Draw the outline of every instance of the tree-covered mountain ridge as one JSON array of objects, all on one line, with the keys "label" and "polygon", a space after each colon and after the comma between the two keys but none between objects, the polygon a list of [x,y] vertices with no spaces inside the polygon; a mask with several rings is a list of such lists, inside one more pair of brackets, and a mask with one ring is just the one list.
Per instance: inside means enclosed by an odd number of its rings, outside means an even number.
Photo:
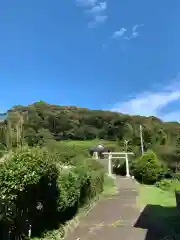
[{"label": "tree-covered mountain ridge", "polygon": [[74,106],[61,106],[50,104],[41,101],[27,106],[16,106],[9,110],[8,113],[17,112],[22,112],[26,116],[25,119],[24,125],[26,133],[30,132],[35,134],[46,129],[56,140],[67,139],[73,139],[80,140],[100,138],[100,139],[117,140],[117,139],[121,140],[126,139],[132,141],[132,145],[139,141],[139,126],[142,125],[143,129],[143,139],[146,144],[157,144],[164,145],[168,144],[172,145],[176,144],[179,139],[180,125],[178,122],[165,122],[155,117],[132,116],[110,111],[96,110],[92,110],[85,108],[81,108]]},{"label": "tree-covered mountain ridge", "polygon": [[144,150],[151,149],[155,151],[160,157],[166,161],[174,162],[175,164],[180,161],[180,124],[177,122],[165,122],[155,117],[132,116],[110,111],[96,110],[91,110],[86,108],[82,108],[74,106],[61,106],[50,104],[41,101],[27,106],[16,106],[9,110],[5,121],[1,122],[0,140],[1,146],[15,146],[21,142],[24,141],[31,146],[45,144],[52,140],[60,141],[63,140],[88,140],[101,139],[115,142],[114,145],[119,146],[117,150],[123,150],[124,140],[128,140],[128,150],[132,151],[138,155],[141,153],[140,138],[140,125],[142,125],[142,130]]}]

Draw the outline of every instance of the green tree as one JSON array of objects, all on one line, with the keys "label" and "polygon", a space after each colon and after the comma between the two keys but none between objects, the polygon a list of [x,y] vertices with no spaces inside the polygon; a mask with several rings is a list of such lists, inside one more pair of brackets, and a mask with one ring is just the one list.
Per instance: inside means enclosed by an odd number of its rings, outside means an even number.
[{"label": "green tree", "polygon": [[[180,140],[179,134],[180,130],[180,123],[172,123],[162,122],[160,119],[153,117],[131,116],[108,111],[92,110],[70,106],[63,106],[53,105],[40,101],[40,102],[27,106],[17,106],[12,108],[9,113],[15,113],[11,122],[7,127],[8,129],[10,138],[6,141],[10,147],[11,145],[15,146],[14,142],[19,142],[17,135],[18,130],[16,122],[18,114],[16,113],[27,113],[26,120],[24,119],[22,136],[24,136],[26,141],[31,145],[39,141],[38,139],[42,139],[49,138],[48,134],[43,134],[44,137],[40,137],[42,129],[46,129],[48,133],[50,132],[54,139],[58,141],[63,139],[86,140],[99,138],[114,141],[118,140],[121,146],[124,140],[129,140],[129,145],[134,152],[138,154],[140,153],[140,146],[139,125],[143,125],[143,137],[145,150],[156,148],[157,155],[159,152],[160,146],[169,146],[173,149],[174,148],[178,149]],[[171,156],[169,160],[171,161]]]},{"label": "green tree", "polygon": [[162,165],[161,165],[159,160],[154,152],[150,151],[144,153],[144,155],[139,158],[134,162],[133,167],[133,172],[135,177],[142,182],[147,184],[151,184],[155,183],[162,172]]}]

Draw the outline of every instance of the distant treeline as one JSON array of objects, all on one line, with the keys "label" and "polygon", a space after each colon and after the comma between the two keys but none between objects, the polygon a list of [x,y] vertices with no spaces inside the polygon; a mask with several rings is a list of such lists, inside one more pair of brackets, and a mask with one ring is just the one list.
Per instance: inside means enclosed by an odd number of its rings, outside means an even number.
[{"label": "distant treeline", "polygon": [[[145,149],[151,148],[161,155],[166,155],[166,161],[179,161],[180,131],[180,124],[177,122],[164,122],[155,117],[130,116],[114,112],[98,110],[91,110],[82,108],[67,106],[62,106],[52,105],[41,101],[28,106],[16,106],[8,111],[8,119],[12,119],[12,122],[16,122],[19,116],[13,117],[13,114],[21,113],[23,117],[23,137],[28,144],[31,145],[37,144],[44,141],[51,140],[56,140],[56,141],[69,139],[76,140],[81,140],[102,139],[116,141],[120,143],[125,140],[129,140],[129,147],[134,148],[140,148],[140,141],[139,126],[142,124],[144,145]],[[1,143],[6,141],[1,137]],[[6,126],[7,121],[3,122]]]}]

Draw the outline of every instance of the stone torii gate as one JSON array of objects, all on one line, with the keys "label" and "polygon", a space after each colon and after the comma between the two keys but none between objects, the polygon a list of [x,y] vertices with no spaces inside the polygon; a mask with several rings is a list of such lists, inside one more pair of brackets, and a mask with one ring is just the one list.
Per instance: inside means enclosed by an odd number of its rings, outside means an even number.
[{"label": "stone torii gate", "polygon": [[[108,175],[111,176],[112,176],[112,159],[125,159],[126,163],[126,177],[130,177],[129,168],[129,162],[128,155],[134,155],[134,153],[130,152],[106,152],[108,153],[103,153],[104,155],[108,155]],[[119,155],[121,156],[116,156]],[[122,156],[123,155],[125,156]]]}]

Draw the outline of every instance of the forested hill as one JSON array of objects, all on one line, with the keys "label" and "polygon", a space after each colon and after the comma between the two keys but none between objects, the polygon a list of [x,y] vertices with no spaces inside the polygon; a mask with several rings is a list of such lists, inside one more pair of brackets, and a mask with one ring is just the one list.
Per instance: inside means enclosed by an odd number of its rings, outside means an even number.
[{"label": "forested hill", "polygon": [[82,140],[89,139],[93,139],[97,138],[111,140],[118,140],[120,141],[125,139],[130,140],[130,144],[135,145],[139,145],[139,125],[143,125],[143,136],[146,147],[154,145],[171,146],[175,147],[179,144],[180,128],[180,123],[166,123],[155,117],[131,116],[108,111],[96,110],[91,110],[83,108],[63,106],[51,105],[41,101],[28,106],[17,106],[12,108],[9,113],[18,111],[20,112],[24,112],[24,117],[25,137],[31,141],[35,140],[37,135],[42,135],[48,138],[53,138],[57,140],[70,139]]}]

